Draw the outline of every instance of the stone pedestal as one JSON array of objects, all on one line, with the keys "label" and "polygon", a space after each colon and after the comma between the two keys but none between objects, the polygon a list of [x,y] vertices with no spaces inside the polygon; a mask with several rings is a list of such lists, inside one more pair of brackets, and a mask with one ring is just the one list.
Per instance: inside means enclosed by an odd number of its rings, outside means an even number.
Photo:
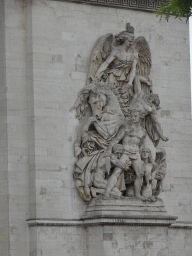
[{"label": "stone pedestal", "polygon": [[137,224],[165,225],[169,226],[174,223],[177,218],[176,216],[172,216],[168,215],[163,202],[160,198],[155,202],[144,202],[140,200],[133,198],[125,198],[123,199],[111,199],[107,200],[99,199],[94,199],[88,204],[86,209],[85,214],[82,219],[86,222],[101,222],[101,219],[105,223],[112,223],[117,222]]}]

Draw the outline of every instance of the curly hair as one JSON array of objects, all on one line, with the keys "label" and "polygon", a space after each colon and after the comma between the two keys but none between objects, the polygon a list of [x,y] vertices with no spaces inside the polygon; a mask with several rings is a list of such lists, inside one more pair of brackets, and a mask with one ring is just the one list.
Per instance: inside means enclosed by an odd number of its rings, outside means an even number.
[{"label": "curly hair", "polygon": [[135,37],[133,33],[130,33],[126,31],[123,31],[119,33],[120,34],[115,35],[115,45],[121,45],[126,41],[124,40],[128,39],[130,43],[134,43],[133,42],[135,38]]},{"label": "curly hair", "polygon": [[143,97],[147,104],[150,104],[148,105],[152,104],[157,108],[155,109],[159,109],[160,108],[159,104],[160,106],[160,100],[158,94],[154,94],[150,93],[146,95],[143,96],[145,97]]}]

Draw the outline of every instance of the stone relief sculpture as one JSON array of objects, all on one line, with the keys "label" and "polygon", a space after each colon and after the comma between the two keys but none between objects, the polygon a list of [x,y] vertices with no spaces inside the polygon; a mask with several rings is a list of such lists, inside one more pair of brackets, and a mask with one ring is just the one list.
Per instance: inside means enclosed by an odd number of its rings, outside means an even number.
[{"label": "stone relief sculpture", "polygon": [[[162,182],[166,174],[166,154],[164,150],[157,147],[160,140],[167,142],[168,138],[164,136],[159,122],[157,118],[157,112],[159,108],[160,102],[158,95],[153,93],[153,85],[149,78],[151,66],[151,55],[149,45],[144,37],[139,37],[135,39],[134,32],[134,28],[128,23],[126,26],[126,30],[114,36],[110,34],[102,36],[96,41],[91,54],[87,81],[87,85],[81,90],[75,103],[71,110],[75,109],[79,124],[77,128],[77,139],[74,146],[75,155],[78,159],[75,166],[74,175],[76,187],[81,198],[86,201],[99,197],[104,199],[113,198],[134,197],[141,200],[146,200],[155,201],[162,188]],[[153,161],[151,151],[145,147],[145,139],[147,135],[153,143],[156,155]]]}]

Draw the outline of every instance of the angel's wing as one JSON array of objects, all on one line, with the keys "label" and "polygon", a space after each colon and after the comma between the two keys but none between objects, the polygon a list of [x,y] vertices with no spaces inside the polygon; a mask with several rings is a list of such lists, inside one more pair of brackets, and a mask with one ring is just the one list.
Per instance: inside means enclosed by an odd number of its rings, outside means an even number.
[{"label": "angel's wing", "polygon": [[139,59],[138,62],[137,66],[137,70],[138,74],[142,76],[147,77],[150,75],[151,63],[151,54],[150,49],[148,43],[144,37],[140,36],[141,37],[137,37],[133,43],[132,48],[137,50]]},{"label": "angel's wing", "polygon": [[153,191],[153,195],[156,196],[158,196],[160,194],[162,187],[162,182],[166,174],[166,153],[164,149],[159,148],[157,149],[156,150],[156,157],[155,161],[157,165],[156,169],[155,170],[155,177],[153,177],[157,180],[157,184],[156,187]]},{"label": "angel's wing", "polygon": [[[148,78],[150,74],[151,66],[151,54],[150,49],[148,43],[144,37],[140,36],[135,39],[133,43],[132,48],[138,52],[138,57],[137,70],[137,74],[145,77]],[[149,86],[145,85],[146,84],[142,82],[141,85],[143,92],[146,94],[150,93],[150,89]]]},{"label": "angel's wing", "polygon": [[155,124],[153,120],[150,115],[147,115],[145,118],[144,127],[146,130],[149,137],[153,143],[155,147],[157,146],[160,140],[160,137],[157,131],[156,126],[157,125],[159,124]]},{"label": "angel's wing", "polygon": [[111,50],[111,44],[113,39],[113,35],[111,34],[107,34],[100,37],[99,37],[94,46],[90,56],[89,67],[88,75],[87,80],[87,85],[91,83],[91,82],[95,80],[95,75],[99,67],[105,60],[108,56]]}]

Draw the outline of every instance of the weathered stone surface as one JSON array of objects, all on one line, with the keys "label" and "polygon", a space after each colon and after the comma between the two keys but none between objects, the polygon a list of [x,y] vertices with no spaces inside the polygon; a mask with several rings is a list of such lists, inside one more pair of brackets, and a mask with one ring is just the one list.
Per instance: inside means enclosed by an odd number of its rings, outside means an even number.
[{"label": "weathered stone surface", "polygon": [[177,216],[169,216],[161,199],[154,202],[144,202],[133,198],[129,199],[125,198],[120,200],[116,199],[104,200],[93,199],[87,206],[85,213],[82,219],[92,219],[107,218],[122,219],[120,218],[128,219],[132,219],[131,223],[134,223],[134,218],[137,225],[139,219],[140,221],[144,220],[143,222],[144,224],[146,219],[150,220],[156,220],[156,225],[160,219],[159,223],[163,224],[162,220],[164,220],[164,224],[170,225],[172,223],[177,219]]},{"label": "weathered stone surface", "polygon": [[[157,147],[160,140],[167,142],[168,138],[164,135],[157,118],[157,112],[160,108],[160,101],[158,95],[152,93],[153,89],[153,85],[149,78],[151,67],[151,57],[150,48],[146,39],[142,36],[135,38],[134,29],[128,22],[125,30],[116,35],[108,34],[99,37],[93,47],[90,57],[87,85],[79,92],[77,100],[71,110],[76,109],[76,116],[80,122],[77,128],[77,139],[74,145],[74,153],[78,158],[74,172],[75,183],[79,194],[84,201],[88,201],[101,195],[106,199],[112,197],[116,197],[120,199],[123,194],[126,197],[134,197],[138,199],[145,200],[155,201],[162,190],[162,183],[166,173],[166,155],[165,150]],[[145,148],[145,141],[147,134],[154,146],[155,159],[153,159],[150,149]]]},{"label": "weathered stone surface", "polygon": [[[192,191],[191,180],[191,160],[192,150],[191,127],[191,102],[189,68],[189,40],[188,25],[183,21],[171,19],[168,23],[164,21],[160,23],[154,14],[145,12],[93,6],[47,0],[29,1],[1,0],[0,17],[1,34],[0,53],[0,72],[1,94],[0,101],[1,115],[0,122],[1,145],[0,150],[1,182],[0,195],[1,241],[0,254],[15,256],[70,255],[87,256],[89,250],[89,256],[97,255],[101,256],[103,252],[103,237],[100,232],[101,228],[107,233],[113,232],[113,241],[106,241],[105,254],[124,255],[128,253],[132,256],[145,254],[162,256],[191,255],[191,231],[180,228],[153,227],[103,226],[90,227],[85,229],[81,227],[27,227],[26,218],[45,218],[78,219],[83,216],[86,206],[77,193],[72,176],[75,160],[72,147],[76,139],[75,129],[78,123],[73,112],[69,112],[77,97],[78,92],[85,86],[90,54],[93,46],[97,38],[108,33],[115,34],[122,30],[127,21],[135,27],[136,36],[144,35],[150,46],[152,61],[151,78],[155,88],[154,93],[158,94],[161,100],[161,108],[158,118],[163,127],[164,134],[169,137],[168,143],[160,142],[159,147],[165,149],[167,154],[167,174],[161,195],[169,215],[175,215],[179,217],[179,221],[192,221],[191,206]],[[92,242],[89,247],[81,239],[89,240],[89,232]],[[152,249],[152,244],[147,242],[155,240]]]}]

